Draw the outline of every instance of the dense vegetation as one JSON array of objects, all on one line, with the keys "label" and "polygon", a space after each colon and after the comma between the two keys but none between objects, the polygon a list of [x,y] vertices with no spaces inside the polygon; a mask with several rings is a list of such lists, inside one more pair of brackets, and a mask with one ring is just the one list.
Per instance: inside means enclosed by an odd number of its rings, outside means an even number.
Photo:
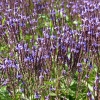
[{"label": "dense vegetation", "polygon": [[100,100],[100,1],[98,0],[0,0],[0,100],[59,100]]}]

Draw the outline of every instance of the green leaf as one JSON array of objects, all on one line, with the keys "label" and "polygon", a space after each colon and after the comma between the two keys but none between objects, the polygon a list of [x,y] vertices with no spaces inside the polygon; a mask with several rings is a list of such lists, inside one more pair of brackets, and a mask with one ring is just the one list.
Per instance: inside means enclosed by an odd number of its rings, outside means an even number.
[{"label": "green leaf", "polygon": [[47,85],[53,85],[55,83],[52,81],[45,81],[44,83]]},{"label": "green leaf", "polygon": [[69,19],[68,15],[67,17],[66,15],[66,21],[70,20]]},{"label": "green leaf", "polygon": [[56,93],[50,92],[52,93],[49,93],[50,96],[56,96]]},{"label": "green leaf", "polygon": [[0,100],[12,100],[9,94],[6,89],[6,86],[4,86],[0,88]]},{"label": "green leaf", "polygon": [[3,26],[6,20],[5,16],[2,21],[2,24]]},{"label": "green leaf", "polygon": [[76,20],[72,23],[77,25],[78,23],[78,21]]}]

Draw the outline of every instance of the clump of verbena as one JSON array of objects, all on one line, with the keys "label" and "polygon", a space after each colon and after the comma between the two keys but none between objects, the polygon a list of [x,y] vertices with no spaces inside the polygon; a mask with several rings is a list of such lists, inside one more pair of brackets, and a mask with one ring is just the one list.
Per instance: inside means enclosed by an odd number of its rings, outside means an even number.
[{"label": "clump of verbena", "polygon": [[68,1],[62,0],[58,1],[50,0],[44,1],[46,0],[15,0],[11,1],[7,0],[2,0],[0,3],[0,100],[19,100],[23,99],[28,100],[35,100],[33,99],[42,100],[68,100],[66,99],[73,100],[99,100],[100,98],[100,50],[100,16],[99,9],[100,5],[99,0],[91,0],[93,1],[87,0],[72,0],[74,1],[66,0]]}]

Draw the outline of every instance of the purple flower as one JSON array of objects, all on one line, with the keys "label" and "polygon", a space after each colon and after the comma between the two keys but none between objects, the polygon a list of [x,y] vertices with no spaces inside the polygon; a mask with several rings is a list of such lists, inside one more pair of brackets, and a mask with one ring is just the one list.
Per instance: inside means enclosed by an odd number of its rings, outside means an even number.
[{"label": "purple flower", "polygon": [[64,77],[67,73],[66,70],[62,70],[62,74]]},{"label": "purple flower", "polygon": [[7,64],[12,64],[12,61],[10,59],[6,58],[4,63]]},{"label": "purple flower", "polygon": [[78,72],[82,72],[82,68],[81,66],[78,70]]},{"label": "purple flower", "polygon": [[0,65],[0,69],[5,69],[6,67],[6,65],[2,64]]},{"label": "purple flower", "polygon": [[50,58],[50,56],[48,55],[44,55],[43,58],[46,59]]},{"label": "purple flower", "polygon": [[82,66],[82,63],[77,63],[77,66],[80,67]]},{"label": "purple flower", "polygon": [[24,89],[22,88],[21,87],[20,92],[24,92]]},{"label": "purple flower", "polygon": [[50,91],[55,91],[56,89],[51,86],[50,89]]},{"label": "purple flower", "polygon": [[14,56],[13,52],[10,52],[9,54],[12,58]]},{"label": "purple flower", "polygon": [[89,75],[87,74],[85,76],[87,80],[89,77]]},{"label": "purple flower", "polygon": [[55,35],[51,35],[51,39],[56,39],[56,36]]},{"label": "purple flower", "polygon": [[9,83],[9,79],[7,79],[3,82],[2,86],[3,84],[4,86],[7,85],[8,81]]},{"label": "purple flower", "polygon": [[26,62],[30,61],[30,57],[25,57],[24,60],[24,62]]},{"label": "purple flower", "polygon": [[93,67],[92,62],[90,62],[89,67],[91,70]]},{"label": "purple flower", "polygon": [[82,63],[77,63],[78,68],[78,72],[82,72]]},{"label": "purple flower", "polygon": [[47,38],[50,38],[50,35],[49,34],[45,34],[46,39]]},{"label": "purple flower", "polygon": [[84,62],[87,63],[89,61],[88,58],[84,58]]},{"label": "purple flower", "polygon": [[50,14],[53,15],[57,14],[56,13],[54,9],[53,9]]},{"label": "purple flower", "polygon": [[87,96],[91,96],[92,93],[89,91],[88,90]]},{"label": "purple flower", "polygon": [[16,64],[16,63],[12,65],[12,67],[17,69],[18,71],[19,69],[19,64]]},{"label": "purple flower", "polygon": [[22,79],[22,75],[20,74],[19,74],[15,77],[18,79]]},{"label": "purple flower", "polygon": [[43,83],[44,75],[43,77],[42,72],[39,77],[39,81],[41,85]]},{"label": "purple flower", "polygon": [[50,96],[48,95],[49,96],[45,96],[45,100],[50,100]]},{"label": "purple flower", "polygon": [[42,96],[40,95],[38,95],[40,94],[36,91],[34,95],[35,100],[36,99],[38,99]]},{"label": "purple flower", "polygon": [[93,86],[93,88],[96,92],[97,89],[97,86]]},{"label": "purple flower", "polygon": [[48,69],[47,68],[44,72],[45,75],[49,74],[50,70]]},{"label": "purple flower", "polygon": [[17,50],[19,51],[23,49],[23,46],[20,44],[19,43],[16,47],[16,51]]}]

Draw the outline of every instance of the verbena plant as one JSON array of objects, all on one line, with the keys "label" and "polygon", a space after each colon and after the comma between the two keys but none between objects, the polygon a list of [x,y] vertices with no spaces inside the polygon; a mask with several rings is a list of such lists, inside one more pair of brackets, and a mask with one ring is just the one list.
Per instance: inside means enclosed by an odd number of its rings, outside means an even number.
[{"label": "verbena plant", "polygon": [[34,99],[41,100],[100,100],[100,14],[99,7],[100,9],[100,4],[99,0],[57,0],[15,0],[1,0],[0,3],[0,100],[36,100]]}]

